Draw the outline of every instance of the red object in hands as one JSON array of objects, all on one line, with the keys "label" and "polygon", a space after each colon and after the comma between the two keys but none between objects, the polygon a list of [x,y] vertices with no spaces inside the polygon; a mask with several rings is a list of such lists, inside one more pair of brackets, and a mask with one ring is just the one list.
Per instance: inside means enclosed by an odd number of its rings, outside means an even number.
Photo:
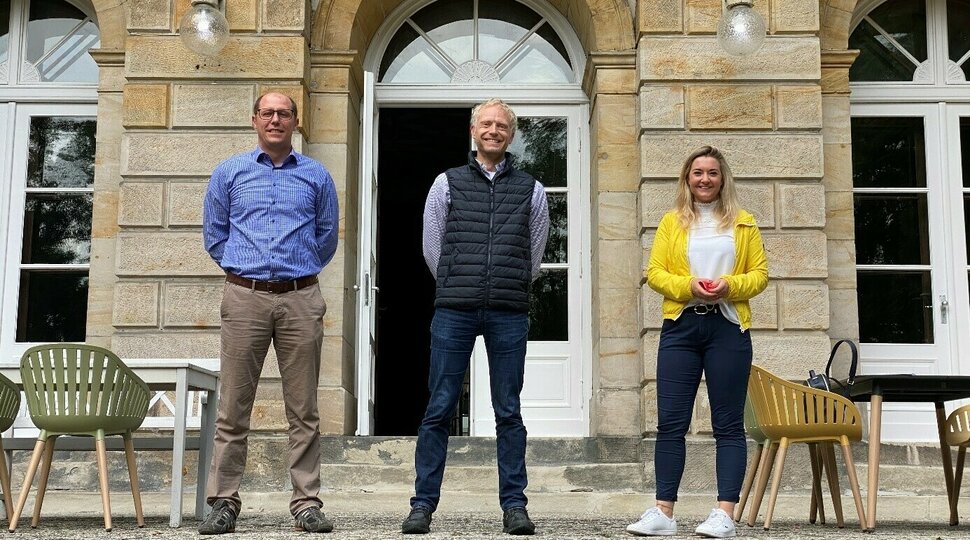
[{"label": "red object in hands", "polygon": [[709,280],[700,280],[699,283],[705,290],[710,292],[711,291],[716,288],[717,285],[715,281]]}]

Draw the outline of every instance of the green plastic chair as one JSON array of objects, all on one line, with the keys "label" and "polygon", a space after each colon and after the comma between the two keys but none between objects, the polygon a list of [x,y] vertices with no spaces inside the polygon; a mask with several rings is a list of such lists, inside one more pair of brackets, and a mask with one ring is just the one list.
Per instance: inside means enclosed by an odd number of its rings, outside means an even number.
[{"label": "green plastic chair", "polygon": [[144,521],[131,435],[143,422],[148,410],[150,395],[147,385],[113,353],[103,348],[81,344],[50,344],[32,347],[23,354],[20,369],[30,417],[40,430],[15,510],[9,522],[9,531],[14,532],[25,504],[38,465],[44,457],[31,526],[37,527],[49,476],[56,439],[60,435],[94,436],[105,527],[108,532],[112,529],[107,473],[107,458],[104,437],[110,435],[119,435],[123,438],[138,527],[144,527]]},{"label": "green plastic chair", "polygon": [[[7,431],[13,424],[20,409],[21,399],[21,394],[18,386],[5,376],[0,375],[0,432]],[[2,437],[0,437],[0,487],[3,493],[3,501],[7,519],[9,524],[12,514],[12,502],[10,480],[5,454],[2,443]]]}]

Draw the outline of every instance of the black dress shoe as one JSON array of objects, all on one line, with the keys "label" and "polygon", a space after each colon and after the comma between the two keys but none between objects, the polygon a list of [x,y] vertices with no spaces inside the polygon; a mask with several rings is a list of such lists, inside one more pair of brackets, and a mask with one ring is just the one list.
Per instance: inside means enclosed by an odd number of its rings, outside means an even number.
[{"label": "black dress shoe", "polygon": [[421,506],[416,506],[410,510],[409,514],[402,524],[402,534],[426,534],[430,532],[430,524],[432,520],[431,512],[428,508]]},{"label": "black dress shoe", "polygon": [[503,532],[512,535],[531,535],[535,534],[535,526],[529,516],[525,507],[515,507],[505,511],[503,517]]}]

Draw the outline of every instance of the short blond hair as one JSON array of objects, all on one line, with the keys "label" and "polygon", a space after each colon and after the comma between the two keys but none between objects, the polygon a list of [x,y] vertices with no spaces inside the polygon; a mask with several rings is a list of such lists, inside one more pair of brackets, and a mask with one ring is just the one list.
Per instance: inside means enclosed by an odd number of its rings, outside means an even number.
[{"label": "short blond hair", "polygon": [[475,106],[472,111],[471,116],[470,125],[475,126],[478,122],[482,110],[494,106],[498,106],[505,112],[509,119],[510,136],[514,136],[517,128],[517,117],[516,115],[509,105],[502,100],[497,98],[492,98]]},{"label": "short blond hair", "polygon": [[718,223],[718,229],[724,231],[731,227],[740,209],[740,205],[732,172],[722,152],[713,146],[704,146],[692,152],[686,159],[682,167],[676,191],[675,208],[680,219],[681,225],[686,228],[690,227],[696,217],[695,201],[688,182],[689,173],[695,160],[701,157],[712,157],[718,161],[721,172],[721,187],[714,208],[714,216]]}]

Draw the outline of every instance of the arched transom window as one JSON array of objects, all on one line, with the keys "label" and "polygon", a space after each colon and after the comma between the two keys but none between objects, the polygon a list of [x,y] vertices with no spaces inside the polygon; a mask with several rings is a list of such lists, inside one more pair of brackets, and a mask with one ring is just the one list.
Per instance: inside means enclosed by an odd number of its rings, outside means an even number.
[{"label": "arched transom window", "polygon": [[929,1],[925,0],[889,0],[862,16],[850,37],[848,49],[860,49],[860,55],[851,68],[850,79],[854,82],[910,82],[926,84],[965,84],[970,77],[970,0]]},{"label": "arched transom window", "polygon": [[523,3],[515,2],[494,2],[483,0],[441,0],[421,8],[405,19],[391,39],[382,58],[378,79],[382,83],[415,84],[556,84],[577,82],[574,67],[566,46],[548,19]]}]

